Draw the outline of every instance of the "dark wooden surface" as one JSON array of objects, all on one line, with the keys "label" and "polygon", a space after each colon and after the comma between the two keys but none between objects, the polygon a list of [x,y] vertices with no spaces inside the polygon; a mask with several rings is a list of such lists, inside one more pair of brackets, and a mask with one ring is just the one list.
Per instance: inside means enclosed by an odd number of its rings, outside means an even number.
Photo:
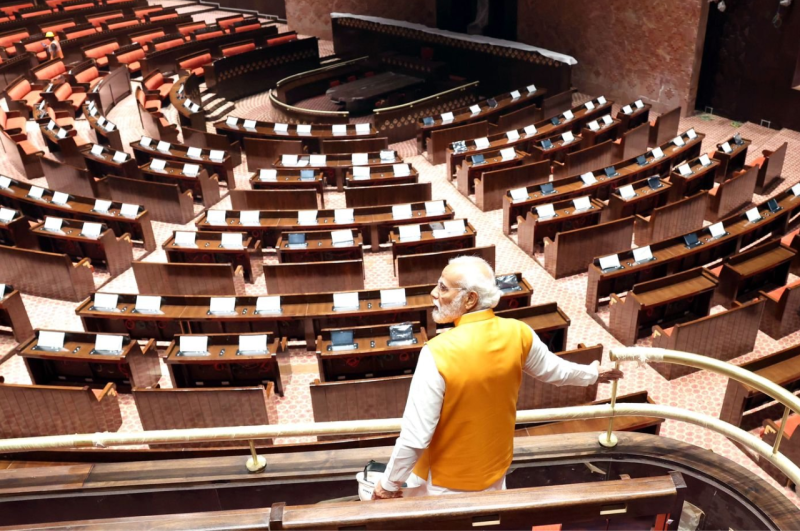
[{"label": "dark wooden surface", "polygon": [[393,184],[382,186],[348,187],[344,189],[346,205],[349,208],[424,202],[432,200],[432,183]]},{"label": "dark wooden surface", "polygon": [[184,164],[168,160],[163,170],[156,170],[151,167],[152,160],[140,167],[141,177],[145,180],[164,184],[177,185],[181,192],[191,191],[192,196],[195,200],[199,200],[205,208],[209,208],[220,201],[220,186],[218,174],[209,174],[205,168],[201,167],[195,176],[183,172]]},{"label": "dark wooden surface", "polygon": [[655,208],[649,215],[645,216],[636,215],[636,221],[634,238],[637,246],[643,246],[655,242],[669,239],[692,230],[702,228],[707,202],[707,194],[704,190],[690,197],[675,200],[663,206]]},{"label": "dark wooden surface", "polygon": [[268,293],[272,295],[330,291],[351,291],[364,289],[364,268],[362,260],[346,260],[342,261],[273,264],[263,265]]},{"label": "dark wooden surface", "polygon": [[762,150],[762,155],[764,159],[760,166],[758,178],[756,184],[756,193],[764,195],[769,190],[780,180],[787,151],[788,142],[784,142],[779,148],[773,151],[769,150]]},{"label": "dark wooden surface", "polygon": [[336,103],[343,105],[349,111],[370,111],[378,100],[393,93],[424,83],[425,79],[395,72],[388,71],[333,87],[326,91],[326,96]]},{"label": "dark wooden surface", "polygon": [[400,286],[410,286],[437,282],[444,268],[451,258],[463,255],[478,256],[486,260],[494,269],[495,265],[495,246],[469,248],[444,252],[419,254],[397,257],[397,270],[398,282]]},{"label": "dark wooden surface", "polygon": [[235,268],[241,266],[244,271],[245,280],[251,283],[262,273],[261,266],[261,241],[253,238],[246,233],[242,233],[242,249],[226,248],[221,246],[222,232],[205,232],[201,231],[195,232],[195,247],[184,247],[176,245],[174,231],[172,236],[167,239],[162,246],[166,254],[168,262],[179,263],[229,263]]},{"label": "dark wooden surface", "polygon": [[230,194],[231,208],[237,210],[316,210],[318,206],[317,194],[316,190],[231,190]]},{"label": "dark wooden surface", "polygon": [[475,203],[481,211],[485,212],[502,208],[502,199],[508,190],[536,185],[549,180],[550,172],[550,162],[546,160],[496,170],[483,172],[481,176],[475,179],[474,185],[475,189]]},{"label": "dark wooden surface", "polygon": [[0,293],[0,325],[10,328],[16,341],[22,342],[30,338],[33,334],[33,329],[19,291],[13,288],[13,286],[6,285],[4,293]]},{"label": "dark wooden surface", "polygon": [[234,266],[227,264],[197,264],[149,262],[133,261],[132,266],[138,289],[141,294],[147,294],[158,295],[162,294],[181,295],[236,295]]},{"label": "dark wooden surface", "polygon": [[518,246],[530,255],[534,255],[536,251],[541,251],[547,240],[554,241],[558,233],[596,225],[600,222],[605,206],[601,201],[589,199],[589,209],[578,211],[571,200],[553,203],[555,215],[549,218],[540,218],[535,208],[531,210],[524,219],[518,222]]},{"label": "dark wooden surface", "polygon": [[746,167],[746,169],[735,174],[710,191],[708,197],[709,198],[706,219],[715,221],[741,210],[751,203],[758,175],[758,167]]},{"label": "dark wooden surface", "polygon": [[190,190],[183,192],[178,184],[171,184],[133,179],[109,175],[98,181],[98,195],[117,202],[143,205],[150,212],[152,220],[178,224],[187,224],[195,217],[193,196]]},{"label": "dark wooden surface", "polygon": [[[72,301],[82,300],[95,289],[90,260],[86,257],[75,264],[67,254],[44,252],[0,245],[0,263],[4,264],[0,270],[0,283],[10,284],[29,295]],[[37,274],[30,274],[33,270]]]},{"label": "dark wooden surface", "polygon": [[735,302],[744,303],[758,296],[759,291],[769,292],[786,284],[788,279],[791,263],[796,257],[796,251],[785,246],[776,238],[725,259],[721,265],[711,270],[719,279],[719,285],[715,294],[714,303],[730,308]]}]

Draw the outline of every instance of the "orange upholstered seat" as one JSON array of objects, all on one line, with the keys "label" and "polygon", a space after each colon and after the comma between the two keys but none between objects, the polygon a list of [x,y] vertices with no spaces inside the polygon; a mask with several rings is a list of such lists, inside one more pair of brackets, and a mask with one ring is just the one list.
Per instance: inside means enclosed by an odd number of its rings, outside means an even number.
[{"label": "orange upholstered seat", "polygon": [[66,69],[65,64],[61,61],[57,61],[43,68],[37,70],[35,73],[36,78],[43,81],[46,80],[51,80],[60,75],[66,73]]},{"label": "orange upholstered seat", "polygon": [[781,243],[787,246],[791,246],[792,243],[796,235],[797,236],[799,232],[800,234],[800,229],[797,229],[785,235],[781,238]]},{"label": "orange upholstered seat", "polygon": [[53,24],[49,26],[45,26],[41,27],[42,33],[53,32],[58,32],[70,27],[73,27],[77,24],[72,20],[68,21]]},{"label": "orange upholstered seat", "polygon": [[[788,417],[786,426],[784,430],[784,435],[788,437],[792,437],[793,433],[800,424],[800,415],[793,414]],[[776,427],[781,427],[781,420],[775,422]]]},{"label": "orange upholstered seat", "polygon": [[43,45],[47,43],[47,39],[41,39],[41,40],[25,43],[24,48],[25,50],[35,55],[40,62],[46,61],[49,56]]},{"label": "orange upholstered seat", "polygon": [[179,17],[177,13],[169,13],[167,14],[154,15],[147,18],[149,22],[154,22],[156,21]]},{"label": "orange upholstered seat", "polygon": [[157,12],[163,9],[161,6],[157,5],[155,6],[150,6],[142,7],[134,9],[134,14],[137,18],[141,19],[148,14]]},{"label": "orange upholstered seat", "polygon": [[119,49],[119,44],[116,42],[112,42],[94,48],[88,49],[85,52],[86,57],[95,59],[96,63],[99,67],[104,67],[108,65],[108,60],[107,56]]},{"label": "orange upholstered seat", "polygon": [[234,33],[237,33],[249,31],[253,30],[258,29],[261,27],[261,23],[252,23],[254,24],[250,24],[239,26],[234,28]]},{"label": "orange upholstered seat", "polygon": [[136,96],[138,101],[145,110],[150,111],[157,111],[161,109],[161,99],[148,99],[145,93],[141,90],[136,90]]},{"label": "orange upholstered seat", "polygon": [[205,53],[198,55],[192,57],[179,62],[179,67],[182,69],[187,70],[197,75],[203,75],[203,65],[211,63],[212,57],[210,52],[206,51]]},{"label": "orange upholstered seat", "polygon": [[226,29],[232,26],[236,23],[240,22],[244,20],[244,15],[236,16],[229,18],[223,19],[218,21],[219,26],[224,29]]},{"label": "orange upholstered seat", "polygon": [[4,131],[12,131],[18,129],[22,132],[24,132],[26,127],[26,118],[23,116],[8,117],[5,111],[0,106],[0,125]]},{"label": "orange upholstered seat", "polygon": [[136,19],[131,19],[131,20],[116,22],[107,23],[107,27],[109,30],[118,29],[131,26],[140,24],[140,21]]},{"label": "orange upholstered seat", "polygon": [[170,48],[176,46],[178,46],[186,42],[181,39],[172,39],[170,40],[152,44],[152,47],[157,51]]},{"label": "orange upholstered seat", "polygon": [[94,88],[102,79],[99,74],[99,70],[94,66],[89,68],[82,71],[75,75],[75,79],[80,83],[84,84],[89,83],[89,91],[93,90]]},{"label": "orange upholstered seat", "polygon": [[117,55],[117,58],[120,64],[125,64],[131,73],[139,72],[140,68],[140,60],[144,58],[145,52],[143,48],[139,48]]},{"label": "orange upholstered seat", "polygon": [[723,265],[720,265],[710,270],[710,272],[714,274],[715,276],[719,277],[723,267]]},{"label": "orange upholstered seat", "polygon": [[196,23],[192,23],[184,25],[180,25],[177,30],[183,35],[189,35],[195,32],[200,29],[207,27],[206,22],[200,22]]},{"label": "orange upholstered seat", "polygon": [[272,46],[281,44],[293,41],[297,39],[297,35],[295,33],[294,35],[290,35],[276,38],[267,40],[267,46]]},{"label": "orange upholstered seat", "polygon": [[222,49],[222,54],[224,57],[228,57],[256,49],[255,42],[251,41],[246,43],[243,43],[225,48]]},{"label": "orange upholstered seat", "polygon": [[20,31],[20,32],[0,38],[0,47],[5,48],[6,54],[13,57],[16,53],[16,49],[13,44],[22,40],[30,36],[28,31]]},{"label": "orange upholstered seat", "polygon": [[14,101],[24,101],[26,105],[31,106],[37,105],[41,101],[40,90],[33,90],[30,82],[26,79],[23,79],[13,86],[7,89],[7,95]]},{"label": "orange upholstered seat", "polygon": [[716,195],[718,192],[719,188],[719,184],[717,183],[715,183],[714,187],[710,190],[708,192],[709,195],[716,196]]},{"label": "orange upholstered seat", "polygon": [[167,81],[160,72],[157,72],[143,81],[146,88],[151,91],[158,91],[161,98],[165,98],[167,96],[173,85],[172,81]]},{"label": "orange upholstered seat", "polygon": [[87,95],[85,92],[74,92],[72,86],[66,83],[59,86],[55,91],[56,98],[60,101],[69,101],[76,108],[82,106],[86,99]]},{"label": "orange upholstered seat", "polygon": [[791,283],[784,286],[778,288],[767,293],[768,297],[777,302],[778,302],[783,294],[788,288],[792,288],[800,285],[800,280]]},{"label": "orange upholstered seat", "polygon": [[123,17],[123,13],[107,13],[109,14],[104,14],[91,17],[87,17],[87,21],[91,23],[94,27],[100,27],[102,23],[106,22],[115,18]]},{"label": "orange upholstered seat", "polygon": [[91,35],[97,32],[97,28],[91,27],[93,28],[88,28],[77,31],[67,34],[67,39],[74,39],[86,36]]},{"label": "orange upholstered seat", "polygon": [[218,37],[224,35],[224,33],[221,29],[217,31],[213,31],[205,33],[197,34],[195,36],[198,41],[206,40]]},{"label": "orange upholstered seat", "polygon": [[65,11],[69,11],[81,9],[84,9],[88,7],[92,7],[93,3],[94,2],[87,2],[87,3],[68,5],[70,6],[64,6],[63,9]]},{"label": "orange upholstered seat", "polygon": [[149,32],[149,33],[133,36],[131,37],[131,41],[143,45],[150,42],[156,38],[164,36],[164,30],[158,30],[160,31]]}]

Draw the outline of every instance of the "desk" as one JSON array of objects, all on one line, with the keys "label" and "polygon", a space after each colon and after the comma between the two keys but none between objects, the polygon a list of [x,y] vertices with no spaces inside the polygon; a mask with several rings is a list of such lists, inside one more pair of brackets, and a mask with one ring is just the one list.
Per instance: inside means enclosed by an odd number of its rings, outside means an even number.
[{"label": "desk", "polygon": [[371,123],[368,132],[362,133],[357,133],[355,124],[344,124],[346,132],[333,134],[333,124],[311,124],[311,132],[307,134],[298,133],[296,124],[287,124],[287,132],[279,132],[275,131],[276,122],[255,121],[253,127],[245,127],[244,122],[247,118],[237,118],[237,124],[229,125],[225,120],[214,123],[214,128],[218,134],[223,134],[234,140],[241,140],[246,137],[250,137],[277,140],[288,140],[301,141],[309,153],[321,153],[321,141],[326,140],[370,138],[378,136],[378,132]]},{"label": "desk", "polygon": [[576,210],[572,200],[553,203],[553,207],[556,215],[550,218],[541,219],[534,208],[527,214],[525,220],[519,221],[518,232],[518,246],[531,256],[543,246],[545,239],[555,240],[558,233],[596,225],[600,220],[606,205],[597,199],[590,199],[590,208],[582,211]]},{"label": "desk", "polygon": [[364,263],[362,259],[348,260],[339,259],[325,262],[305,262],[270,264],[263,265],[266,283],[267,292],[272,295],[297,294],[312,292],[320,292],[328,289],[336,291],[355,291],[364,289]]},{"label": "desk", "polygon": [[168,347],[165,360],[173,385],[177,388],[240,387],[262,385],[266,387],[269,382],[274,383],[277,394],[283,397],[283,387],[276,353],[286,347],[286,339],[276,337],[272,332],[266,332],[268,352],[251,355],[239,355],[239,335],[225,334],[208,334],[208,354],[196,356],[192,355],[181,355],[179,351],[181,335],[176,336]]},{"label": "desk", "polygon": [[151,167],[152,159],[140,167],[141,177],[147,181],[177,185],[181,192],[190,191],[194,199],[202,202],[203,206],[208,208],[219,202],[220,196],[219,177],[215,174],[209,174],[206,168],[201,167],[198,173],[193,176],[183,173],[184,164],[168,160],[163,170],[156,170]]},{"label": "desk", "polygon": [[564,141],[561,134],[546,138],[552,142],[552,147],[548,149],[544,149],[540,142],[532,142],[530,147],[529,152],[533,160],[538,161],[546,161],[563,163],[569,153],[574,152],[583,148],[584,138],[580,135],[575,135],[573,140],[569,142]]},{"label": "desk", "polygon": [[114,383],[119,390],[128,390],[132,387],[155,387],[161,376],[159,360],[154,341],[149,341],[143,351],[137,342],[126,335],[123,340],[123,351],[118,355],[92,354],[96,340],[96,334],[80,332],[66,332],[63,349],[55,352],[38,349],[39,329],[34,337],[20,347],[18,353],[23,359],[33,383],[39,385],[68,385],[89,386],[93,388],[102,388],[109,382]]},{"label": "desk", "polygon": [[413,374],[421,350],[427,341],[427,335],[418,322],[413,322],[414,343],[406,345],[389,345],[389,325],[371,326],[360,326],[345,329],[354,331],[354,341],[357,345],[355,349],[334,351],[327,348],[331,345],[330,334],[337,329],[323,329],[317,339],[317,354],[320,378],[322,382],[385,377]]},{"label": "desk", "polygon": [[[730,174],[736,171],[744,169],[747,156],[748,149],[752,142],[750,139],[743,139],[742,145],[738,145],[734,142],[734,138],[732,135],[730,138],[716,145],[716,149],[713,154],[713,158],[720,161],[720,170],[718,174],[718,180],[724,180]],[[721,147],[727,141],[732,149],[731,153],[725,153]]]},{"label": "desk", "polygon": [[104,145],[102,152],[94,155],[91,151],[92,146],[86,143],[81,151],[84,161],[84,165],[89,171],[92,176],[100,178],[109,175],[125,177],[132,179],[140,179],[140,172],[136,160],[128,155],[126,156],[126,160],[122,162],[117,162],[113,160],[116,151]]},{"label": "desk", "polygon": [[[319,171],[325,176],[326,180],[329,185],[335,185],[338,191],[343,191],[345,175],[348,169],[353,168],[352,158],[352,154],[330,154],[325,156],[325,164],[317,166],[312,165],[310,157],[303,155],[299,156],[297,166],[285,166],[280,158],[273,163],[273,167],[279,170],[289,168],[313,169]],[[380,152],[369,152],[367,155],[367,164],[360,165],[368,167],[377,166],[383,166],[388,164],[403,163],[402,158],[398,156],[396,152],[394,158],[390,160],[386,159],[381,159]]]},{"label": "desk", "polygon": [[704,268],[701,267],[634,285],[623,300],[612,293],[609,330],[622,344],[628,346],[635,345],[637,339],[651,334],[652,327],[656,325],[666,328],[673,324],[693,320],[708,315],[711,307],[711,299],[718,283],[718,279]]},{"label": "desk", "polygon": [[636,195],[628,199],[623,199],[618,189],[611,193],[609,198],[607,210],[604,213],[603,221],[610,221],[616,219],[620,219],[635,215],[646,216],[650,215],[654,209],[666,205],[669,201],[671,184],[664,180],[659,180],[660,187],[656,189],[652,189],[648,183],[648,179],[644,179],[631,184]]},{"label": "desk", "polygon": [[343,105],[348,112],[362,112],[371,111],[377,101],[383,97],[399,91],[425,83],[424,79],[393,72],[384,72],[370,77],[366,77],[328,89],[325,94],[335,103]]},{"label": "desk", "polygon": [[139,140],[130,144],[136,160],[139,165],[144,165],[153,159],[164,159],[176,161],[185,164],[197,164],[206,169],[210,175],[217,174],[227,183],[229,189],[236,188],[235,183],[232,159],[229,152],[224,152],[222,159],[211,160],[210,150],[201,149],[201,153],[198,157],[189,156],[188,151],[190,146],[174,143],[170,143],[169,151],[160,151],[156,149],[158,142],[152,139],[150,146],[144,147]]},{"label": "desk", "polygon": [[282,190],[305,189],[312,189],[316,191],[319,196],[322,208],[325,209],[324,188],[323,174],[319,171],[314,171],[313,178],[309,179],[305,179],[301,178],[301,170],[289,169],[282,169],[277,172],[275,180],[262,180],[260,177],[260,172],[252,173],[249,179],[250,186],[254,190]]},{"label": "desk", "polygon": [[493,171],[520,165],[528,161],[529,155],[525,152],[514,150],[514,158],[504,159],[499,152],[490,152],[485,154],[484,162],[475,165],[470,159],[465,159],[456,170],[457,190],[465,196],[468,196],[474,192],[474,185],[475,179],[481,178],[484,172]]},{"label": "desk", "polygon": [[621,107],[617,114],[616,119],[620,121],[620,125],[622,132],[627,132],[637,127],[642,124],[649,122],[649,113],[652,107],[650,104],[645,104],[640,108],[636,108],[635,105],[631,105],[633,112],[629,114],[626,114]]},{"label": "desk", "polygon": [[715,268],[713,272],[719,279],[719,286],[714,298],[714,305],[719,304],[731,309],[734,301],[744,303],[758,296],[760,291],[769,292],[786,284],[792,260],[796,255],[795,251],[781,244],[780,240],[776,239],[749,249],[727,258],[719,268]]},{"label": "desk", "polygon": [[[333,245],[330,231],[301,231],[285,232],[281,234],[276,245],[277,256],[280,263],[318,262],[346,260],[363,260],[364,256],[363,249],[363,239],[359,230],[352,230],[353,241],[346,245]],[[290,234],[305,234],[306,246],[296,248],[290,247],[288,240]]]},{"label": "desk", "polygon": [[20,292],[10,285],[4,286],[4,292],[0,292],[0,326],[9,327],[13,334],[15,341],[21,343],[29,339],[33,334],[33,330],[21,296]]},{"label": "desk", "polygon": [[0,245],[33,249],[37,248],[38,244],[36,237],[30,233],[30,223],[26,217],[19,211],[15,210],[11,221],[0,221]]},{"label": "desk", "polygon": [[[112,149],[123,152],[124,148],[121,138],[120,130],[115,125],[110,131],[98,123],[98,119],[101,117],[105,119],[96,108],[93,113],[90,111],[88,102],[83,105],[82,110],[83,115],[86,119],[95,135],[96,143],[107,145]],[[105,125],[110,123],[107,119]]]},{"label": "desk", "polygon": [[[420,225],[420,240],[401,240],[398,228],[393,228],[389,235],[389,241],[391,245],[393,262],[398,256],[454,250],[475,247],[476,243],[477,231],[467,220],[463,220],[465,224],[465,232],[461,234],[450,234],[444,233],[444,227],[442,223],[428,223]],[[434,232],[441,231],[441,233]]]},{"label": "desk", "polygon": [[700,162],[698,157],[687,162],[692,172],[690,175],[684,176],[674,169],[669,173],[670,189],[670,202],[674,202],[682,198],[692,196],[703,191],[713,190],[715,179],[721,168],[720,162],[715,159],[710,159],[711,164],[704,167]]},{"label": "desk", "polygon": [[[40,123],[39,128],[48,150],[53,154],[60,154],[60,159],[73,166],[80,167],[84,167],[84,160],[81,152],[88,144],[87,140],[78,134],[72,125],[61,127],[57,125],[51,130],[47,128],[48,122]],[[66,131],[66,136],[62,138],[58,138],[57,134],[61,128]]]},{"label": "desk", "polygon": [[[260,275],[260,263],[261,242],[242,232],[242,249],[226,248],[221,246],[222,232],[195,232],[195,247],[183,247],[175,244],[175,231],[162,246],[166,253],[167,261],[173,263],[225,263],[230,264],[235,268],[239,266],[243,267],[245,280],[252,284],[255,280],[256,276]],[[253,261],[258,262],[254,267]]]},{"label": "desk", "polygon": [[531,327],[552,353],[566,350],[568,329],[571,323],[570,319],[555,302],[538,305],[522,307],[514,309],[501,310],[494,312],[498,317],[518,319]]},{"label": "desk", "polygon": [[601,120],[598,121],[598,130],[593,130],[586,126],[581,130],[580,135],[582,139],[581,148],[587,148],[599,144],[608,140],[613,141],[619,139],[626,130],[623,130],[621,121],[618,118],[613,120],[608,124]]},{"label": "desk", "polygon": [[370,173],[369,178],[355,178],[351,169],[345,172],[345,186],[349,187],[378,186],[400,184],[409,184],[418,183],[419,175],[418,171],[409,163],[410,171],[408,175],[399,176],[395,174],[392,165],[379,165],[369,167]]}]

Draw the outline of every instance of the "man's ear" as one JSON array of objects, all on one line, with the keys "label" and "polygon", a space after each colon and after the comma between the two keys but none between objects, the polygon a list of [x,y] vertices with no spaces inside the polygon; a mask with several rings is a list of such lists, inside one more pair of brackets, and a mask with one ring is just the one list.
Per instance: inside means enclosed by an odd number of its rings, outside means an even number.
[{"label": "man's ear", "polygon": [[473,310],[477,306],[478,302],[478,294],[473,291],[469,291],[467,297],[466,306],[466,310],[469,311]]}]

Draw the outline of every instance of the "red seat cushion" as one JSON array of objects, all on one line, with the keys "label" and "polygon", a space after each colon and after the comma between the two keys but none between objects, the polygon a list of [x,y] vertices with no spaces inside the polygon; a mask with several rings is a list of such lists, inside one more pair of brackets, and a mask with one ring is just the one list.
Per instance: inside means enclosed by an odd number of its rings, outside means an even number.
[{"label": "red seat cushion", "polygon": [[152,44],[154,48],[157,51],[169,48],[183,44],[185,41],[177,39],[170,40]]},{"label": "red seat cushion", "polygon": [[10,98],[15,101],[22,100],[31,90],[31,84],[27,79],[23,79],[13,86],[7,89],[7,93]]},{"label": "red seat cushion", "polygon": [[224,35],[223,31],[219,30],[221,31],[214,31],[197,35],[196,36],[196,40],[200,41],[214,38]]},{"label": "red seat cushion", "polygon": [[99,70],[93,66],[80,72],[75,75],[75,79],[80,83],[89,83],[98,78],[99,78]]},{"label": "red seat cushion", "polygon": [[[786,426],[784,430],[785,436],[790,437],[794,434],[793,433],[800,424],[800,415],[793,414],[788,417]],[[781,419],[774,423],[779,428],[781,424]]]},{"label": "red seat cushion", "polygon": [[765,161],[765,158],[766,157],[762,156],[753,161],[751,165],[754,166],[758,166],[760,169]]},{"label": "red seat cushion", "polygon": [[790,288],[793,288],[800,285],[800,279],[781,287],[777,288],[774,290],[770,291],[767,295],[776,302],[779,301],[785,291]]},{"label": "red seat cushion", "polygon": [[710,272],[714,274],[715,276],[719,277],[720,274],[723,267],[723,265],[720,265],[710,270]]},{"label": "red seat cushion", "polygon": [[254,24],[245,25],[237,27],[234,30],[235,33],[237,33],[249,31],[257,29],[258,29],[262,26],[258,23],[254,23]]},{"label": "red seat cushion", "polygon": [[160,72],[156,72],[156,73],[150,76],[143,82],[145,87],[150,90],[155,90],[159,88],[164,82],[164,76]]},{"label": "red seat cushion", "polygon": [[254,41],[249,43],[230,47],[222,49],[222,53],[224,57],[228,57],[249,51],[254,50],[256,47]]},{"label": "red seat cushion", "polygon": [[266,42],[268,46],[272,46],[281,44],[293,41],[297,39],[297,34],[286,36],[270,39]]},{"label": "red seat cushion", "polygon": [[56,77],[66,72],[65,64],[61,61],[58,61],[41,69],[36,72],[36,78],[40,80],[51,80]]},{"label": "red seat cushion", "polygon": [[[206,64],[208,64],[212,61],[212,57],[210,53],[204,53],[204,54],[192,57],[188,59],[179,62],[179,67],[183,69],[190,70],[195,70],[199,67],[201,67]],[[200,68],[201,74],[202,72],[202,68]]]},{"label": "red seat cushion", "polygon": [[800,229],[791,232],[785,235],[781,238],[781,243],[787,246],[791,246],[792,243],[795,237],[799,232],[800,234]]}]

